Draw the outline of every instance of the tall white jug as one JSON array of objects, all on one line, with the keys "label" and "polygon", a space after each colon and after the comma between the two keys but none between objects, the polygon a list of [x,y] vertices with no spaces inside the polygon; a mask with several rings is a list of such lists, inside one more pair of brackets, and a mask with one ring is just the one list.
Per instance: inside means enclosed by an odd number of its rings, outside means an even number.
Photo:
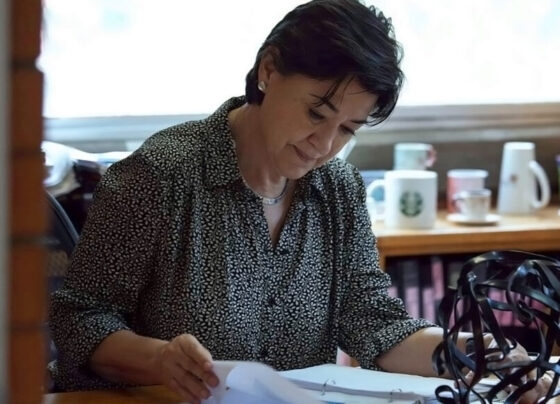
[{"label": "tall white jug", "polygon": [[[501,167],[497,209],[499,213],[508,214],[528,214],[546,206],[550,200],[550,185],[544,169],[535,161],[535,147],[534,143],[528,142],[509,142],[504,145]],[[537,186],[537,181],[540,189],[540,199],[538,199]]]}]

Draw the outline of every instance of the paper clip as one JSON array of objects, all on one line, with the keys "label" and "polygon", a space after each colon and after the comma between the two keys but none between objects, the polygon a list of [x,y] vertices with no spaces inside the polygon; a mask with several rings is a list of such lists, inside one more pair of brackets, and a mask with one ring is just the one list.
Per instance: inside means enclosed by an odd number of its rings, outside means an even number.
[{"label": "paper clip", "polygon": [[330,381],[332,385],[336,385],[336,381],[333,379],[327,379],[323,384],[321,390],[320,395],[325,395],[327,391],[327,387]]}]

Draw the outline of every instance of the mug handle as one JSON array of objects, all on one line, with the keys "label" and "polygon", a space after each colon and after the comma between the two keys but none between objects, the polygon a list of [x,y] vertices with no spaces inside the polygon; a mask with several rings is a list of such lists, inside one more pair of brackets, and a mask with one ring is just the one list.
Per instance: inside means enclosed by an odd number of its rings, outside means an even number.
[{"label": "mug handle", "polygon": [[432,146],[431,145],[427,152],[427,158],[425,164],[426,168],[428,168],[432,167],[436,160],[437,156],[435,148]]},{"label": "mug handle", "polygon": [[546,173],[540,164],[535,161],[529,162],[529,167],[537,179],[540,188],[541,194],[541,199],[539,200],[536,199],[536,195],[533,196],[532,205],[534,209],[540,209],[548,205],[550,201],[550,185]]},{"label": "mug handle", "polygon": [[458,193],[454,193],[452,197],[452,203],[454,207],[457,211],[458,213],[463,214],[464,199],[461,195],[461,192],[456,192]]},{"label": "mug handle", "polygon": [[376,179],[369,184],[366,190],[366,199],[369,205],[371,203],[373,209],[374,215],[374,220],[384,220],[384,212],[379,214],[379,208],[376,204],[380,203],[373,198],[374,191],[379,188],[385,188],[385,179]]}]

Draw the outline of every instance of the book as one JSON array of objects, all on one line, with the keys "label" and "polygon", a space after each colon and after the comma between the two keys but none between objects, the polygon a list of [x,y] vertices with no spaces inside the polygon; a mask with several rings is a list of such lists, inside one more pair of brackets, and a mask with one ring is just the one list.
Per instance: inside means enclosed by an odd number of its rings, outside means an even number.
[{"label": "book", "polygon": [[301,369],[279,372],[285,378],[303,389],[319,391],[324,393],[333,392],[366,397],[375,397],[392,401],[398,400],[413,403],[424,403],[435,400],[435,391],[437,387],[444,385],[453,386],[455,382],[451,380],[433,377],[426,377],[369,370],[360,368],[349,367],[332,364],[325,364],[317,366]]},{"label": "book", "polygon": [[[212,396],[202,403],[207,404],[377,404],[420,404],[436,402],[435,390],[444,384],[454,389],[454,380],[369,370],[360,368],[327,364],[305,368],[278,372],[266,365],[255,362],[229,361],[215,361],[213,369],[220,381],[219,385],[212,389]],[[476,390],[483,395],[498,381],[494,378],[487,378],[480,382]],[[551,357],[551,361],[558,361],[558,357]]]},{"label": "book", "polygon": [[451,380],[381,372],[332,364],[328,364],[301,369],[278,372],[263,363],[235,361],[215,361],[213,369],[220,381],[217,387],[211,389],[212,395],[209,399],[203,400],[204,404],[336,404],[358,403],[377,404],[389,401],[395,404],[410,404],[423,403],[435,398],[435,388],[443,384],[453,384]]}]

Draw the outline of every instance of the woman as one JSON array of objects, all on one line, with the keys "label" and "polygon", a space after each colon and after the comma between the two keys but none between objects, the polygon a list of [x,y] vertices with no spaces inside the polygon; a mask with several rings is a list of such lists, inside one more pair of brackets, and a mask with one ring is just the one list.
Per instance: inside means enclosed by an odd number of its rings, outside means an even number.
[{"label": "woman", "polygon": [[400,300],[387,297],[388,276],[379,269],[375,241],[365,206],[364,187],[357,169],[334,157],[363,123],[373,125],[386,119],[395,106],[403,77],[399,67],[400,49],[393,37],[390,21],[374,8],[369,9],[354,0],[317,0],[297,7],[278,23],[264,43],[246,79],[246,96],[229,99],[208,119],[181,124],[154,135],[130,157],[112,166],[100,183],[63,289],[53,295],[49,321],[60,356],[51,370],[58,388],[68,390],[121,386],[128,384],[165,384],[193,403],[209,396],[209,388],[219,382],[212,370],[212,359],[257,360],[279,369],[299,368],[334,361],[338,346],[357,359],[363,367],[432,375],[431,354],[441,338],[441,331],[427,321],[411,319]]}]

